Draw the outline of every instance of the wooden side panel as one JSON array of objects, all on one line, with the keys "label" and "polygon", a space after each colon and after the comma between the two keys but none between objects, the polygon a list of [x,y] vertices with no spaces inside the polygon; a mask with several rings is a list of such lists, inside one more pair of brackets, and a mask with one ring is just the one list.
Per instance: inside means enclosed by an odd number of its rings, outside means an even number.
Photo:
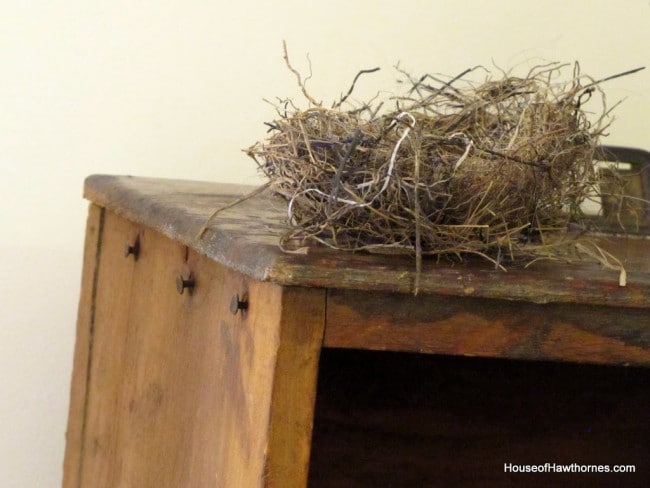
[{"label": "wooden side panel", "polygon": [[[324,292],[298,289],[286,290],[279,286],[251,281],[150,230],[139,228],[108,212],[99,267],[92,358],[89,372],[86,423],[80,482],[78,487],[211,487],[304,486],[307,474],[318,356],[324,325]],[[141,239],[139,261],[124,257],[124,245],[138,233]],[[228,310],[233,295],[248,296],[249,309],[234,315]],[[190,273],[195,281],[194,290],[179,294],[174,283],[180,274],[187,278]]]},{"label": "wooden side panel", "polygon": [[325,322],[326,290],[298,288],[284,288],[282,298],[281,337],[276,367],[272,402],[268,460],[266,468],[266,486],[276,488],[305,487],[307,483],[314,409],[319,360]]},{"label": "wooden side panel", "polygon": [[331,347],[418,352],[441,354],[522,359],[538,359],[607,364],[624,364],[650,366],[650,312],[646,309],[560,304],[548,304],[544,305],[488,299],[432,296],[401,296],[387,293],[332,290],[328,296],[328,306],[324,344]]},{"label": "wooden side panel", "polygon": [[78,469],[79,479],[75,487],[98,486],[119,486],[117,475],[120,467],[113,464],[98,462],[103,457],[114,457],[119,450],[119,439],[114,434],[117,427],[120,410],[118,388],[124,377],[127,336],[129,330],[128,323],[134,267],[133,259],[124,257],[124,246],[135,238],[137,227],[105,211],[104,223],[99,255],[95,290],[93,299],[94,319],[91,327],[90,352],[87,371],[83,437],[81,444],[82,451]]},{"label": "wooden side panel", "polygon": [[90,355],[92,325],[94,317],[94,296],[97,273],[97,268],[102,231],[104,210],[91,203],[89,210],[86,227],[80,297],[77,320],[76,337],[71,385],[70,400],[63,474],[63,488],[73,488],[78,486],[78,480],[82,449],[82,443],[85,415],[88,363]]}]

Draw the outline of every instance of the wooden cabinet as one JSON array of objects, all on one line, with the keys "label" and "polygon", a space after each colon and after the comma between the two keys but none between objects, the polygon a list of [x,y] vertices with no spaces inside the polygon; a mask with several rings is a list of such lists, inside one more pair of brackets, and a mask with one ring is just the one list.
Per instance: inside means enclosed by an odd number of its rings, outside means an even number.
[{"label": "wooden cabinet", "polygon": [[571,266],[546,265],[502,274],[480,263],[425,264],[418,297],[410,294],[415,270],[409,258],[340,253],[318,248],[290,255],[277,249],[277,238],[284,231],[282,202],[264,193],[218,215],[200,239],[196,234],[214,209],[234,200],[243,188],[217,184],[96,175],[86,181],[86,195],[91,201],[87,228],[64,471],[63,487],[259,487],[344,486],[507,486],[525,478],[526,486],[546,486],[558,477],[504,474],[503,463],[568,463],[636,464],[636,474],[582,477],[596,483],[615,480],[623,486],[647,486],[650,430],[650,369],[650,244],[643,239],[615,242],[631,264],[627,287],[619,287],[616,274],[587,263]]},{"label": "wooden cabinet", "polygon": [[[78,338],[66,464],[66,486],[107,486],[160,487],[167,486],[258,486],[263,479],[277,481],[277,487],[306,482],[316,369],[324,322],[323,290],[287,288],[251,280],[146,227],[136,225],[108,211],[91,206],[89,231],[102,233],[94,246],[96,257],[85,260],[94,270],[85,273],[83,286],[93,288],[83,300]],[[232,299],[239,297],[252,305],[234,314],[229,310]],[[137,255],[125,256],[125,247],[138,240],[140,249]],[[190,286],[179,293],[176,281],[184,278]],[[289,474],[286,459],[297,469]]]}]

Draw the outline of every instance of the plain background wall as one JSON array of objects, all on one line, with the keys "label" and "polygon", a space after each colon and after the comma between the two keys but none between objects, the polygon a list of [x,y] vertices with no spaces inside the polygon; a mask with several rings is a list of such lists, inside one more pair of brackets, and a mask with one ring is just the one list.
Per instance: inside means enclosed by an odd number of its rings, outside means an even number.
[{"label": "plain background wall", "polygon": [[[274,118],[273,108],[261,99],[290,96],[302,107],[306,106],[282,60],[281,41],[286,38],[293,64],[307,75],[309,53],[314,73],[307,87],[315,98],[330,103],[344,92],[359,69],[381,66],[383,71],[362,78],[354,95],[363,100],[381,89],[394,89],[395,63],[415,74],[436,72],[454,75],[477,64],[511,67],[531,60],[580,61],[584,73],[600,78],[650,63],[650,2],[646,0],[535,0],[428,0],[235,1],[165,0],[37,0],[0,3],[0,485],[6,488],[54,487],[60,485],[86,209],[81,193],[84,176],[94,173],[126,174],[248,183],[260,182],[254,163],[240,151],[265,136],[264,122]],[[610,105],[624,97],[606,143],[650,148],[650,70],[604,84]]]}]

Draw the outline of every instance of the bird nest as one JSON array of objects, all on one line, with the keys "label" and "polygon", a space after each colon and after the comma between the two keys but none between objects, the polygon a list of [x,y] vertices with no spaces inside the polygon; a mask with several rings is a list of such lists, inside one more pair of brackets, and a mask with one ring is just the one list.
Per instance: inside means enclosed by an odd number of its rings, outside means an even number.
[{"label": "bird nest", "polygon": [[[536,67],[523,77],[504,75],[495,80],[489,74],[480,84],[466,79],[472,69],[448,80],[428,75],[415,79],[402,71],[408,92],[390,100],[395,108],[387,110],[377,101],[344,110],[360,71],[347,94],[327,109],[308,94],[298,72],[290,66],[285,50],[286,65],[293,71],[311,106],[301,111],[288,100],[278,106],[279,118],[268,124],[270,136],[246,150],[268,178],[273,190],[286,199],[291,231],[282,238],[281,247],[292,251],[314,241],[339,250],[414,254],[419,270],[423,256],[481,256],[503,269],[508,262],[586,253],[616,268],[616,258],[592,249],[576,238],[575,230],[584,228],[581,204],[598,190],[598,175],[594,167],[594,153],[608,114],[598,82],[581,75],[576,64],[568,82],[556,81],[565,66],[554,64]],[[603,102],[600,115],[587,114],[582,107],[596,93]]]}]

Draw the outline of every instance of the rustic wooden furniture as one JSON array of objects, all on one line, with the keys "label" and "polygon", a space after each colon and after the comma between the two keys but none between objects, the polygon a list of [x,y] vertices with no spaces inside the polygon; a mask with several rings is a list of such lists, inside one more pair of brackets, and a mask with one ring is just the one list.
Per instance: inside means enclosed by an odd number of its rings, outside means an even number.
[{"label": "rustic wooden furniture", "polygon": [[[264,192],[218,214],[200,240],[196,235],[212,211],[235,200],[246,188],[211,183],[101,175],[87,178],[84,195],[92,201],[88,217],[63,482],[64,487],[236,487],[377,486],[504,486],[526,479],[526,486],[544,486],[565,478],[503,473],[503,463],[582,463],[637,464],[635,474],[607,475],[626,486],[648,486],[650,343],[650,241],[640,235],[602,239],[626,263],[627,286],[619,286],[618,273],[588,262],[569,265],[549,262],[503,272],[484,262],[425,262],[418,296],[412,294],[415,272],[413,258],[337,252],[316,246],[296,253],[283,253],[276,244],[284,229],[285,203]],[[604,481],[601,475],[581,475],[583,480]]]}]

